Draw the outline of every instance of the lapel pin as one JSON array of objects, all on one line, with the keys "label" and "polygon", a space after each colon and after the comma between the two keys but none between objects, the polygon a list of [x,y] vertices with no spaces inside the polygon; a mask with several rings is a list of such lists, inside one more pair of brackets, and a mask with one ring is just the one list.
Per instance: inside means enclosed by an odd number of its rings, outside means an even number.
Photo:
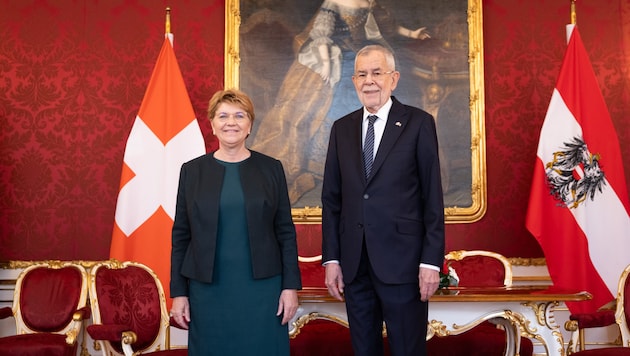
[{"label": "lapel pin", "polygon": [[395,124],[396,126],[401,127],[402,126],[401,122],[397,121]]}]

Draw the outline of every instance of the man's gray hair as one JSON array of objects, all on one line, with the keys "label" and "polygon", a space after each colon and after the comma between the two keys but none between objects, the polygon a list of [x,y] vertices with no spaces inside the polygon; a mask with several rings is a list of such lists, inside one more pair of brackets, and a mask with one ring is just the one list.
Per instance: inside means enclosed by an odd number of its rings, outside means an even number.
[{"label": "man's gray hair", "polygon": [[359,57],[366,55],[374,51],[381,52],[385,57],[388,66],[387,70],[396,70],[396,65],[395,58],[392,52],[387,48],[380,45],[374,44],[372,45],[368,45],[359,50],[356,55],[355,60],[355,70],[356,68],[356,64]]}]

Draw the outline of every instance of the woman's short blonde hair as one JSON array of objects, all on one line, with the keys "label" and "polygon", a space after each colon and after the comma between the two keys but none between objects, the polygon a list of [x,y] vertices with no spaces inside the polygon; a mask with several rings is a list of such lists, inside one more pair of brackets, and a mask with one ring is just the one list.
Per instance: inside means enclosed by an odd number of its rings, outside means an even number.
[{"label": "woman's short blonde hair", "polygon": [[227,103],[241,107],[247,113],[250,120],[253,123],[255,116],[253,102],[246,93],[236,89],[219,90],[213,95],[209,102],[208,109],[208,118],[212,120],[216,114],[218,108],[221,103]]}]

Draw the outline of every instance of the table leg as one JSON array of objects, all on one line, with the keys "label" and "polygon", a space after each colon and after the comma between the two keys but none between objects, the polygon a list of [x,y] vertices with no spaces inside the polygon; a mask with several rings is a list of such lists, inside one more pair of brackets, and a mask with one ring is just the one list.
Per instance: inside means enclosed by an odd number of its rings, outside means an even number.
[{"label": "table leg", "polygon": [[548,356],[566,356],[563,337],[559,327],[555,321],[555,308],[560,303],[553,301],[547,302],[522,302],[518,308],[514,308],[511,313],[514,320],[520,328],[523,335],[541,341],[545,348]]}]

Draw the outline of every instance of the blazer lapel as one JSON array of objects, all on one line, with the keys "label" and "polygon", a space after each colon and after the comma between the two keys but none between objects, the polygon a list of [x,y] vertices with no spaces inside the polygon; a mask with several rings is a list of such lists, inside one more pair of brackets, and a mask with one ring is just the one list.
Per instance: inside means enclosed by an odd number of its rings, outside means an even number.
[{"label": "blazer lapel", "polygon": [[409,116],[403,105],[393,97],[392,98],[393,102],[380,144],[376,155],[374,161],[370,178],[374,177],[382,165],[386,158],[405,128],[409,120]]}]

